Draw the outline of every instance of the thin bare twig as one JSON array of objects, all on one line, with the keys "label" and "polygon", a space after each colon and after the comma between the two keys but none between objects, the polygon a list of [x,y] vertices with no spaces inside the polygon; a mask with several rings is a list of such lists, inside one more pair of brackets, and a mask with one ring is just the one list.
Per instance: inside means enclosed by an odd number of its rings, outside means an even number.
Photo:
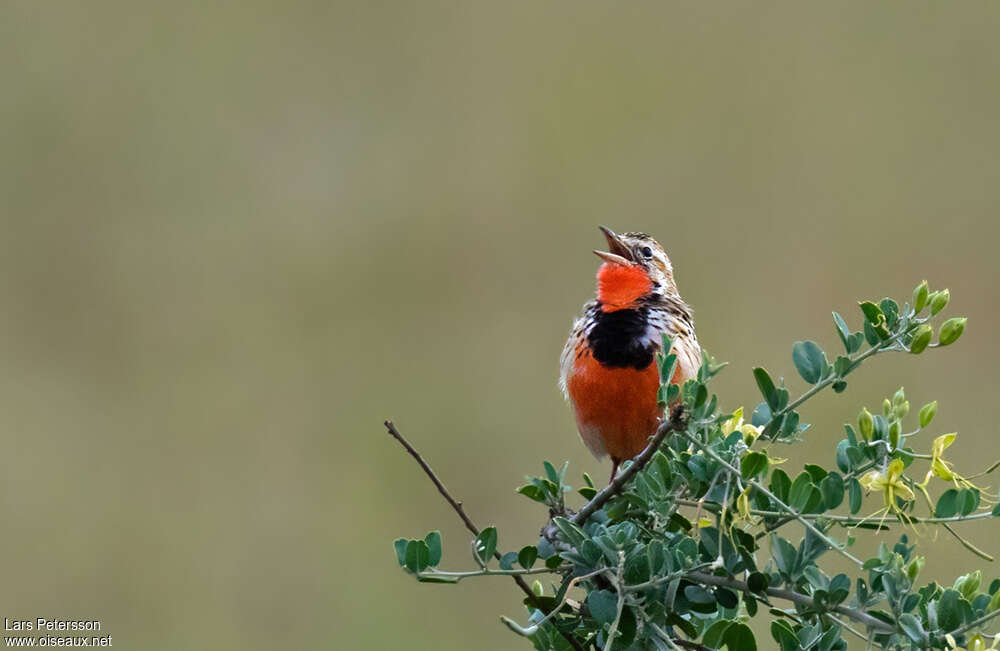
[{"label": "thin bare twig", "polygon": [[[468,530],[475,536],[479,537],[480,531],[465,512],[462,503],[454,498],[420,454],[399,432],[392,421],[386,420],[384,424],[389,434],[398,441],[418,464],[444,498],[452,507],[459,516]],[[536,607],[541,609],[536,596],[521,576],[513,574],[512,578],[521,590]],[[578,642],[569,634],[557,628],[570,645],[577,651],[584,651]],[[499,551],[494,551],[494,557],[499,560],[502,556]]]},{"label": "thin bare twig", "polygon": [[641,469],[645,467],[654,455],[668,434],[682,429],[685,424],[683,405],[677,404],[671,410],[670,418],[659,426],[657,431],[648,444],[637,456],[632,459],[631,464],[617,475],[609,485],[597,493],[572,519],[573,524],[581,526],[598,510],[613,497],[621,493],[626,485]]}]

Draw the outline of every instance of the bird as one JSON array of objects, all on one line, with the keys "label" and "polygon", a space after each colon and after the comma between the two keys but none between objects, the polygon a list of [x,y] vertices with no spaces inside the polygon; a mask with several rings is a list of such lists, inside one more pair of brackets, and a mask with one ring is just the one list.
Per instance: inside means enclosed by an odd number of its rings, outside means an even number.
[{"label": "bird", "polygon": [[596,297],[583,305],[582,313],[574,322],[560,358],[559,387],[572,408],[581,439],[598,461],[609,455],[612,461],[611,483],[621,463],[634,457],[644,449],[665,415],[656,397],[661,382],[655,355],[661,351],[664,333],[673,338],[672,351],[678,358],[672,382],[680,385],[696,376],[701,362],[701,352],[694,328],[692,311],[678,293],[671,262],[662,246],[648,234],[640,232],[617,233],[604,226],[599,226],[607,242],[608,251],[593,251],[603,261],[597,272]]}]

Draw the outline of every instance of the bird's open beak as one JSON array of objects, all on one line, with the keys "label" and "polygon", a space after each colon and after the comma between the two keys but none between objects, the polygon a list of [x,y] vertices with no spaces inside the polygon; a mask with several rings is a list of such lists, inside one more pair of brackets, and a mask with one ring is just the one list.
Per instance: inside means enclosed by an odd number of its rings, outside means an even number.
[{"label": "bird's open beak", "polygon": [[609,250],[608,252],[595,250],[594,253],[606,262],[615,264],[624,265],[632,264],[633,260],[633,256],[627,247],[623,244],[618,236],[610,229],[604,226],[599,226],[607,241]]}]

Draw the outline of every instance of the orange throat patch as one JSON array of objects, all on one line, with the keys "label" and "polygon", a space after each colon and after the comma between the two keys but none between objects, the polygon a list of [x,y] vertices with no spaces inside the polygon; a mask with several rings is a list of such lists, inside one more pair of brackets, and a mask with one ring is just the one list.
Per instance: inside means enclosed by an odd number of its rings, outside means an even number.
[{"label": "orange throat patch", "polygon": [[610,263],[604,263],[599,269],[597,275],[598,283],[597,296],[602,305],[602,311],[609,312],[632,307],[638,299],[650,293],[652,286],[652,281],[648,273],[638,265],[622,265]]}]

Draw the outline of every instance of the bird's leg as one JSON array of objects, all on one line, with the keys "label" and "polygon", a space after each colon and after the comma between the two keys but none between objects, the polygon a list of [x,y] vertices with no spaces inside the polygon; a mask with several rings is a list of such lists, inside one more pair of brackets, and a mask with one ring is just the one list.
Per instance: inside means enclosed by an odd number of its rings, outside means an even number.
[{"label": "bird's leg", "polygon": [[609,481],[609,485],[615,478],[620,462],[620,460],[616,458],[612,458],[613,464],[611,474]]}]

